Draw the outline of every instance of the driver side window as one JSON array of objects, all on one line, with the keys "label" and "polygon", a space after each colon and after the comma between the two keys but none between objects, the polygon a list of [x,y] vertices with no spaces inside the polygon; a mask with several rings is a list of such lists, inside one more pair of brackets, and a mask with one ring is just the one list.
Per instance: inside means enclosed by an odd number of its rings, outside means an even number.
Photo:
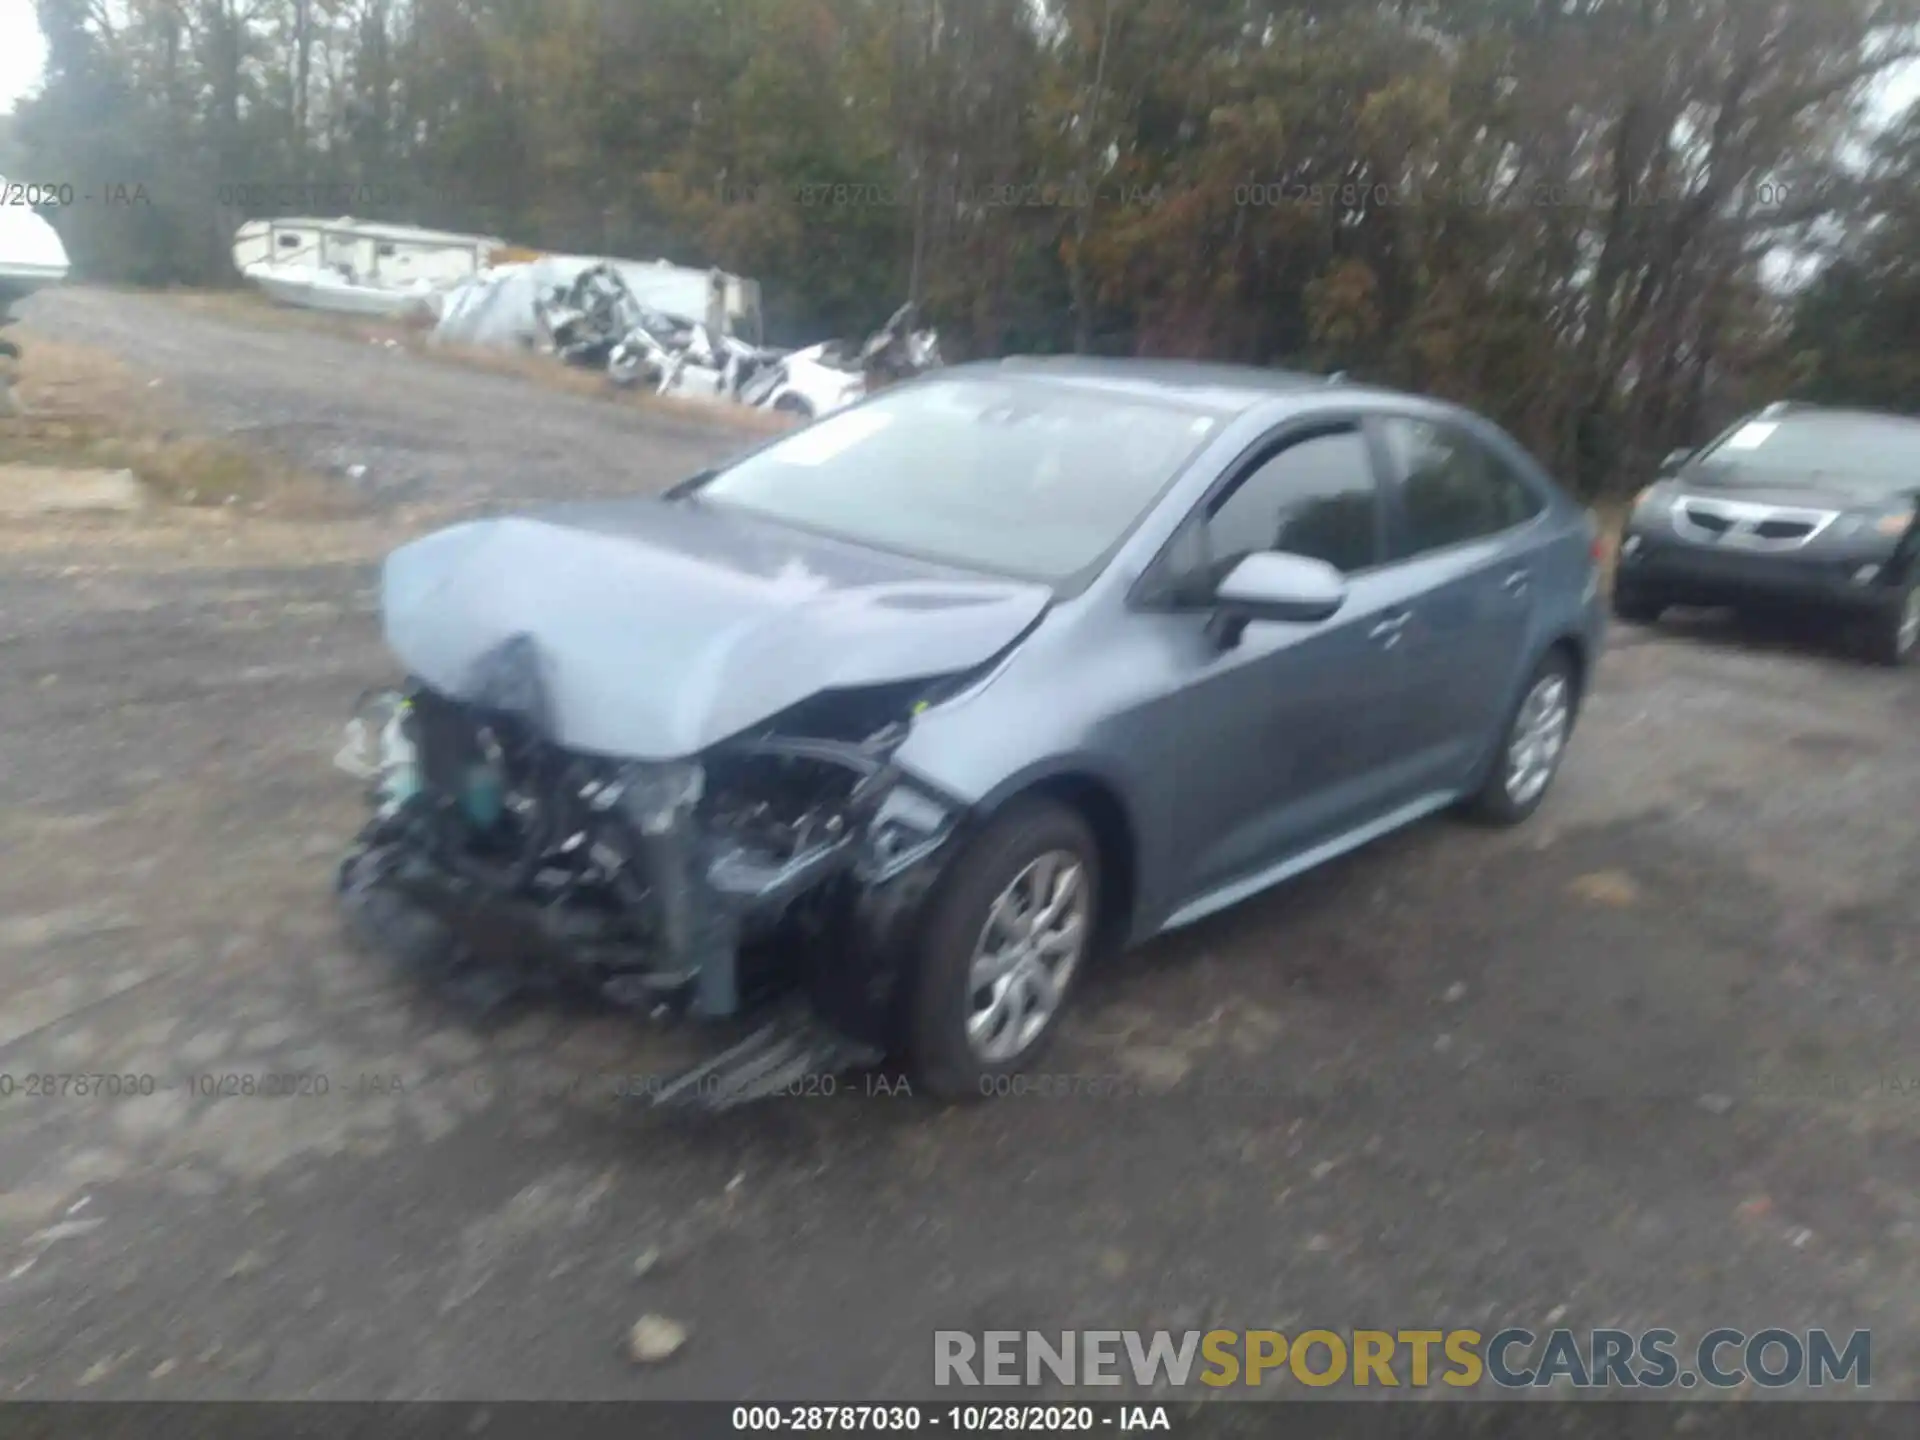
[{"label": "driver side window", "polygon": [[1380,562],[1377,492],[1369,450],[1357,428],[1316,435],[1287,445],[1258,464],[1239,485],[1214,504],[1205,523],[1209,580],[1216,585],[1248,554],[1280,550],[1321,560],[1348,575],[1372,567]]}]

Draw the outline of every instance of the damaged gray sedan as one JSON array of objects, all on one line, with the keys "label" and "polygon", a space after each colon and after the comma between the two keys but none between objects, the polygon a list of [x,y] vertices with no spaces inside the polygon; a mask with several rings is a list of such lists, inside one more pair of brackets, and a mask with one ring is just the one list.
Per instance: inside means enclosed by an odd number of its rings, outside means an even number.
[{"label": "damaged gray sedan", "polygon": [[1510,824],[1538,807],[1557,769],[1602,637],[1591,523],[1510,439],[1477,416],[1404,395],[1276,372],[1180,364],[1029,360],[965,366],[911,382],[654,497],[461,524],[402,547],[385,564],[384,631],[409,683],[365,702],[342,761],[367,776],[374,815],[340,871],[341,896],[363,935],[452,981],[504,988],[569,982],[648,1013],[735,1024],[746,1035],[662,1094],[734,1098],[778,1090],[803,1072],[900,1056],[936,1094],[977,1096],[1036,1058],[1094,955],[1190,922],[1425,815],[1456,804]]}]

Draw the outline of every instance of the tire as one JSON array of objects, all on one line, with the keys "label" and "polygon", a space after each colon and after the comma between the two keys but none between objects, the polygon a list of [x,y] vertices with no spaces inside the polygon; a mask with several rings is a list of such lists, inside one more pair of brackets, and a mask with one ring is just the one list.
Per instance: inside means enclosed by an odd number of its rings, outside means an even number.
[{"label": "tire", "polygon": [[1866,634],[1868,654],[1875,663],[1894,668],[1910,663],[1920,654],[1920,578],[1910,578],[1885,608],[1871,619]]},{"label": "tire", "polygon": [[1641,590],[1616,583],[1612,599],[1612,613],[1618,619],[1627,623],[1650,626],[1657,623],[1667,607],[1658,597]]},{"label": "tire", "polygon": [[814,408],[804,397],[789,393],[781,396],[772,407],[775,412],[793,416],[804,421],[811,421],[814,417]]},{"label": "tire", "polygon": [[[972,839],[944,879],[920,939],[920,965],[913,994],[906,1047],[909,1069],[930,1093],[950,1101],[977,1100],[994,1092],[997,1082],[1026,1068],[1045,1050],[1089,962],[1100,909],[1098,847],[1085,821],[1074,810],[1053,801],[1017,802]],[[1048,875],[1041,867],[1052,858],[1054,892],[1079,919],[1078,940],[1069,959],[1061,945],[1060,961],[1038,952],[1031,958],[1045,967],[1057,999],[1043,1017],[1037,1014],[1043,1002],[1029,970],[1018,964],[1002,986],[975,986],[975,968],[983,947],[1008,953],[1015,926],[990,925],[997,903],[1031,898]],[[1005,1023],[977,1039],[970,1037],[970,1019],[999,1007]],[[1067,860],[1078,867],[1078,883],[1063,885],[1060,874]],[[999,1054],[995,1043],[1016,1048]]]},{"label": "tire", "polygon": [[[1508,716],[1482,786],[1468,801],[1464,809],[1472,819],[1494,826],[1513,826],[1525,821],[1539,808],[1557,775],[1573,726],[1578,700],[1578,683],[1571,660],[1563,651],[1555,650],[1546,656],[1530,678]],[[1522,729],[1537,718],[1544,724],[1547,718],[1533,708],[1558,686],[1558,734],[1546,759],[1544,776],[1529,775],[1527,785],[1516,786],[1514,752]]]}]

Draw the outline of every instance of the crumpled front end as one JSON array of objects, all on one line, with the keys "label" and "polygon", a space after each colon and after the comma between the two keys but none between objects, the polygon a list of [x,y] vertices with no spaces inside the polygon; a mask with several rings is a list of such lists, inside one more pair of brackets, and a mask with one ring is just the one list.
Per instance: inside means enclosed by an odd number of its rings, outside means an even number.
[{"label": "crumpled front end", "polygon": [[897,994],[901,901],[925,891],[960,822],[959,808],[903,774],[891,761],[924,683],[821,696],[685,761],[629,761],[571,752],[547,739],[535,670],[506,649],[477,700],[459,701],[420,683],[363,700],[339,763],[368,781],[373,816],[339,870],[339,892],[361,936],[484,1005],[529,988],[579,989],[653,1016],[718,1021],[781,1010],[780,1000],[810,999],[804,1021],[782,1018],[730,1053],[733,1079],[703,1066],[701,1099],[741,1098],[794,1072],[831,1070],[880,1058]]}]

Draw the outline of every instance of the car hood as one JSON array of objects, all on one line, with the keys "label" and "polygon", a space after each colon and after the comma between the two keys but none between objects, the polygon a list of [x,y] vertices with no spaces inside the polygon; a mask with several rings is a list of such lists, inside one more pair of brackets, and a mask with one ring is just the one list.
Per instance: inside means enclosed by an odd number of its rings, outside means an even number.
[{"label": "car hood", "polygon": [[1913,490],[1890,494],[1883,486],[1851,486],[1844,474],[1813,474],[1803,477],[1766,476],[1739,468],[1702,467],[1683,470],[1674,484],[1679,491],[1710,498],[1758,504],[1812,509],[1874,511],[1904,508],[1913,504]]},{"label": "car hood", "polygon": [[387,558],[382,583],[382,622],[391,650],[421,681],[455,699],[497,703],[503,656],[537,685],[539,723],[565,748],[611,756],[660,761],[693,755],[821,692],[940,676],[980,665],[1019,638],[1050,605],[1051,591],[1038,584],[984,577],[819,537],[695,501],[635,500],[463,523],[403,546]]}]

